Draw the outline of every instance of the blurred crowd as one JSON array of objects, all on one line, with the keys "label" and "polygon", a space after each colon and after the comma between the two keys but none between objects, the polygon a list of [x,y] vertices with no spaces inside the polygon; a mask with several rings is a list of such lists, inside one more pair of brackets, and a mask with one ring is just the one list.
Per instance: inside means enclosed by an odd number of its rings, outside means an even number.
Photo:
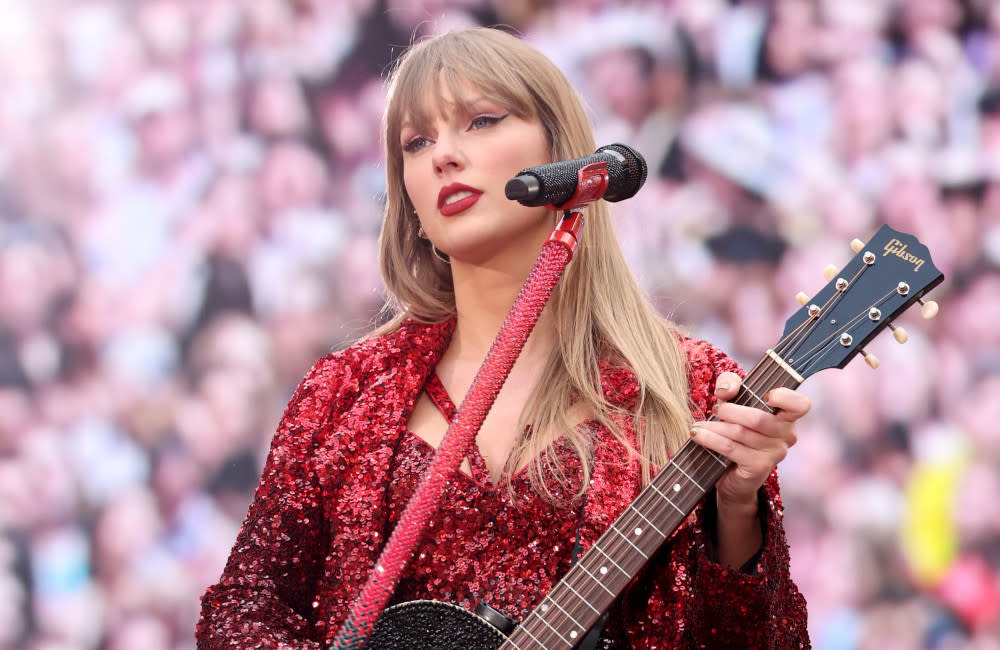
[{"label": "blurred crowd", "polygon": [[200,594],[218,577],[250,500],[273,429],[294,387],[316,358],[355,339],[371,326],[384,299],[375,259],[383,186],[379,132],[387,67],[414,37],[469,25],[507,25],[553,58],[577,85],[591,113],[599,144],[627,142],[650,162],[650,179],[636,198],[613,207],[620,238],[638,277],[662,311],[750,367],[781,333],[799,290],[812,294],[823,286],[822,267],[851,259],[850,243],[886,223],[923,241],[947,279],[931,296],[942,305],[938,318],[923,321],[915,309],[898,320],[910,333],[902,347],[885,333],[866,347],[883,362],[877,371],[858,363],[814,376],[803,387],[815,403],[781,472],[793,575],[809,602],[811,635],[818,650],[1000,650],[1000,88],[1000,4],[991,0],[657,0],[615,3],[597,0],[4,0],[0,5],[0,648],[35,650],[179,650],[192,647]]}]

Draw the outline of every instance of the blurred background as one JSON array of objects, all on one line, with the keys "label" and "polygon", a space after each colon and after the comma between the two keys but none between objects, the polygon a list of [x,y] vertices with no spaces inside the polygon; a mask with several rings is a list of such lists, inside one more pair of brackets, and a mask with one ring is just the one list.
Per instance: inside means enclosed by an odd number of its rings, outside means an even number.
[{"label": "blurred background", "polygon": [[822,268],[849,260],[851,238],[867,238],[882,222],[915,234],[948,278],[934,293],[942,313],[925,322],[914,309],[898,321],[911,335],[902,347],[884,333],[868,348],[883,361],[877,372],[860,363],[812,377],[803,387],[815,404],[781,473],[793,575],[808,600],[813,641],[818,650],[999,649],[1000,623],[1000,4],[991,0],[671,0],[619,3],[585,0],[1,0],[0,5],[0,649],[175,650],[192,648],[200,595],[219,575],[249,502],[272,432],[296,384],[316,358],[367,331],[383,299],[375,258],[383,188],[379,130],[386,67],[414,36],[479,24],[508,24],[557,62],[585,97],[600,144],[621,141],[636,146],[650,162],[650,179],[636,198],[613,207],[624,248],[641,281],[662,311],[750,366],[777,339],[801,289],[810,295],[823,286]]}]

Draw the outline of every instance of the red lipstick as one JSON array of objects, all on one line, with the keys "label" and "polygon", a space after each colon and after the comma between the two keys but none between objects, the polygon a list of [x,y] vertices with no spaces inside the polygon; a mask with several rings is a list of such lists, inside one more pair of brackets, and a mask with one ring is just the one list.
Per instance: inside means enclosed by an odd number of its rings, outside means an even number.
[{"label": "red lipstick", "polygon": [[[446,217],[458,214],[466,210],[476,203],[482,194],[481,190],[459,183],[452,183],[442,188],[439,193],[438,200],[438,208],[440,213]],[[455,201],[445,204],[445,200],[459,192],[468,192],[469,194]]]}]

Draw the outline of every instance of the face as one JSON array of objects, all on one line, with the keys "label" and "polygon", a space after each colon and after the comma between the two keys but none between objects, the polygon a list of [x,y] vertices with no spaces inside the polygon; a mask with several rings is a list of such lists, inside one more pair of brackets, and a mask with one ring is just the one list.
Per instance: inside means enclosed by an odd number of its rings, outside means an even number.
[{"label": "face", "polygon": [[471,86],[464,86],[458,98],[452,97],[447,88],[443,89],[443,110],[421,129],[405,118],[400,133],[404,184],[425,233],[438,249],[450,256],[454,266],[516,263],[524,259],[534,260],[554,225],[553,212],[543,207],[528,208],[505,197],[505,184],[523,168],[550,162],[549,145],[542,125],[536,120],[521,119]]}]

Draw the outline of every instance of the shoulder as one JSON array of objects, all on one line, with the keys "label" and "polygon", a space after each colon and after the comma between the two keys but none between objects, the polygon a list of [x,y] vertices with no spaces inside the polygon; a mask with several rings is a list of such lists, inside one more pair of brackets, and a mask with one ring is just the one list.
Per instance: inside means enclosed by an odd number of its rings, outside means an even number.
[{"label": "shoulder", "polygon": [[412,320],[404,320],[398,328],[362,339],[340,350],[332,352],[319,360],[314,368],[321,367],[335,367],[347,372],[367,373],[373,371],[377,372],[390,367],[406,367],[413,363],[426,363],[436,361],[446,346],[454,329],[454,319],[438,323],[423,323]]},{"label": "shoulder", "polygon": [[[678,347],[686,365],[688,388],[695,412],[705,412],[711,408],[711,398],[718,375],[724,372],[734,372],[743,377],[743,371],[738,363],[717,347],[706,341],[681,335],[676,338]],[[602,387],[606,398],[611,403],[617,405],[631,405],[638,396],[639,388],[636,376],[632,370],[622,365],[604,359],[601,363]]]},{"label": "shoulder", "polygon": [[396,329],[362,339],[344,348],[329,353],[317,360],[305,376],[296,392],[310,392],[335,387],[341,392],[356,389],[374,375],[386,372],[396,372],[434,364],[443,352],[454,328],[454,320],[437,323],[422,323],[412,320],[406,320]]},{"label": "shoulder", "polygon": [[430,367],[434,365],[446,346],[453,328],[453,322],[427,324],[407,320],[396,329],[360,340],[342,349],[331,352],[316,361],[299,384],[286,410],[286,417],[293,418],[295,422],[313,429],[321,429],[328,420],[377,397],[397,399],[411,384],[420,384]]},{"label": "shoulder", "polygon": [[683,336],[677,339],[682,355],[687,361],[689,381],[704,381],[709,378],[714,384],[714,378],[723,372],[734,372],[742,376],[743,371],[739,364],[716,346],[704,340]]}]

